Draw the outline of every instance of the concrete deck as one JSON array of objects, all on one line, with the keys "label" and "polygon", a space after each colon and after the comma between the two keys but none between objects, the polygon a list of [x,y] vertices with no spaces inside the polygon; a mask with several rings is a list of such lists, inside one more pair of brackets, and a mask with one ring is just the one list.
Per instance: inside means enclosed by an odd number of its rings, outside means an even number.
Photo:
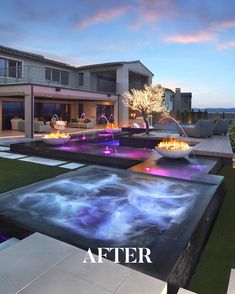
[{"label": "concrete deck", "polygon": [[[157,139],[164,138],[169,138],[169,137],[178,139],[191,142],[189,143],[193,145],[194,145],[193,150],[196,155],[209,156],[227,158],[232,160],[233,156],[233,151],[232,149],[230,140],[228,135],[225,136],[221,135],[216,135],[209,138],[195,138],[189,137],[188,139],[179,135],[180,134],[172,133],[173,134],[165,133],[155,133],[153,137]],[[136,136],[140,136],[142,135],[138,135]]]},{"label": "concrete deck", "polygon": [[0,268],[0,293],[5,294],[62,294],[66,293],[73,294],[108,294],[112,293],[119,294],[140,294],[144,293],[153,294],[167,294],[167,284],[164,282],[146,275],[124,266],[117,264],[103,258],[103,263],[96,264],[82,263],[87,252],[83,250],[41,234],[35,233],[0,252],[0,264],[5,265]]}]

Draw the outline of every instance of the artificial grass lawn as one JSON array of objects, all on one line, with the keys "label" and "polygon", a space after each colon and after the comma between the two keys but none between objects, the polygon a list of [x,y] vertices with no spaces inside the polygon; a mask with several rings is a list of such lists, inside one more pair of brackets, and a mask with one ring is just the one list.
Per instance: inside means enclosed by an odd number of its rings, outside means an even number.
[{"label": "artificial grass lawn", "polygon": [[208,241],[202,254],[194,275],[189,286],[190,290],[200,294],[226,294],[231,268],[235,268],[235,169],[232,169],[231,166],[225,166],[219,173],[225,177],[225,185],[227,193]]},{"label": "artificial grass lawn", "polygon": [[1,193],[34,183],[42,180],[62,174],[69,171],[66,169],[62,168],[43,165],[20,161],[21,160],[6,159],[0,158],[0,193]]}]

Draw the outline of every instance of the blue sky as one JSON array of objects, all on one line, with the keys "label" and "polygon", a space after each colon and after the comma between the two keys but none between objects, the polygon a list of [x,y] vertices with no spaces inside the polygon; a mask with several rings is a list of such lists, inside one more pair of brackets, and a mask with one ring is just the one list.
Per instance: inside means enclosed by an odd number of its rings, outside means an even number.
[{"label": "blue sky", "polygon": [[109,0],[69,0],[65,1],[55,0],[30,1],[26,0],[1,1],[0,36],[0,44],[11,47],[42,54],[47,57],[69,63],[73,65],[79,65],[117,61],[141,60],[155,75],[154,82],[170,88],[181,87],[182,91],[191,91],[193,95],[193,107],[235,107],[235,95],[233,91],[235,64],[235,0],[186,0],[121,0],[117,1]]}]

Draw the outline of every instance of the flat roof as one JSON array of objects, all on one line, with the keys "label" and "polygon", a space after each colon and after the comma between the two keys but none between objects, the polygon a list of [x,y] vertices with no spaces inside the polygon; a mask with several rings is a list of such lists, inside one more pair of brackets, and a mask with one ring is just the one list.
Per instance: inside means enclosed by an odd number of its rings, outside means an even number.
[{"label": "flat roof", "polygon": [[42,62],[47,62],[53,64],[80,70],[82,69],[86,69],[99,67],[110,66],[117,66],[127,64],[135,63],[139,63],[149,72],[150,72],[153,77],[154,75],[140,60],[128,61],[110,62],[97,64],[93,64],[81,66],[74,66],[58,61],[46,58],[42,55],[33,53],[26,51],[16,49],[0,45],[0,52],[6,53],[8,54],[12,54],[16,56],[26,57],[30,59],[36,60]]},{"label": "flat roof", "polygon": [[95,64],[92,64],[83,66],[79,66],[78,69],[86,69],[99,67],[110,66],[118,66],[126,64],[139,63],[145,68],[146,68],[147,71],[151,73],[152,76],[154,76],[154,74],[139,60],[135,60],[131,61],[127,61],[111,62]]}]

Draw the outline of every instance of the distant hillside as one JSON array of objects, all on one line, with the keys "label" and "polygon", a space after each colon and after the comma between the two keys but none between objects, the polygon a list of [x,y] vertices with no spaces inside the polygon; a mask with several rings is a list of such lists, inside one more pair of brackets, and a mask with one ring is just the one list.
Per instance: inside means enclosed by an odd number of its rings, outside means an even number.
[{"label": "distant hillside", "polygon": [[[206,108],[206,109],[208,112],[209,113],[213,113],[217,112],[221,113],[222,112],[231,113],[235,113],[235,108]],[[194,111],[198,111],[199,109],[200,108],[193,108]],[[201,109],[199,110],[201,111],[205,111],[205,109]]]}]

